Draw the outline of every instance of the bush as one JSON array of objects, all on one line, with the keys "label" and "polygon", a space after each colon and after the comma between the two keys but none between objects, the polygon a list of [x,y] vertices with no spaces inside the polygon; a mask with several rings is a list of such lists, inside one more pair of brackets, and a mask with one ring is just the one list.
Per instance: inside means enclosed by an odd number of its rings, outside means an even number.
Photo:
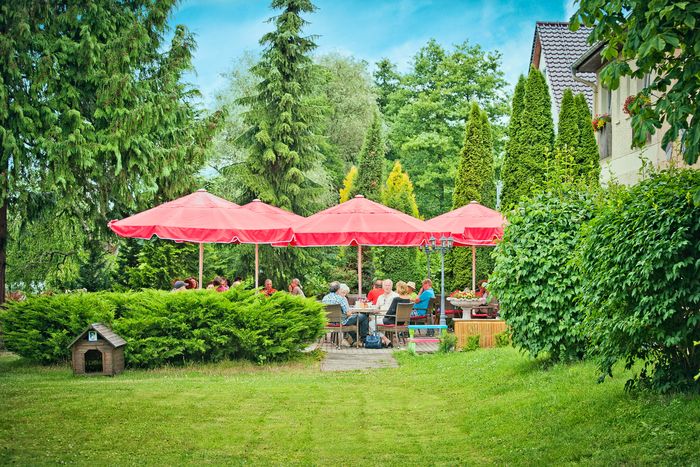
[{"label": "bush", "polygon": [[508,216],[509,224],[505,230],[503,240],[495,248],[495,270],[489,281],[489,290],[500,300],[500,313],[511,329],[513,344],[535,357],[546,352],[555,361],[568,361],[583,358],[586,343],[582,324],[585,311],[579,300],[581,293],[581,276],[574,262],[576,246],[579,242],[581,226],[592,217],[593,209],[593,196],[579,189],[549,192],[536,196],[531,200],[521,202]]},{"label": "bush", "polygon": [[622,358],[630,369],[638,358],[645,362],[642,371],[628,382],[627,387],[645,386],[661,392],[700,389],[700,384],[693,378],[700,370],[700,353],[693,343],[700,340],[700,208],[692,203],[692,194],[700,188],[700,171],[678,170],[659,173],[633,187],[614,191],[585,232],[580,254],[582,271],[585,277],[584,291],[590,311],[587,322],[592,340],[592,350],[601,358],[600,367],[604,374],[611,375],[613,364]]},{"label": "bush", "polygon": [[322,306],[314,301],[281,293],[268,297],[238,287],[226,293],[218,293],[204,290],[175,293],[150,290],[141,292],[80,294],[33,298],[22,302],[10,303],[1,316],[7,348],[23,356],[45,364],[66,361],[71,357],[67,345],[92,322],[102,322],[109,325],[128,342],[125,352],[126,361],[129,366],[151,367],[188,361],[215,361],[226,359],[244,358],[260,362],[283,359],[300,350],[304,345],[320,336],[325,320]]},{"label": "bush", "polygon": [[480,348],[480,336],[481,335],[477,334],[476,335],[472,335],[467,337],[467,341],[464,346],[462,350],[463,352],[474,351]]},{"label": "bush", "polygon": [[511,346],[511,337],[509,331],[503,331],[503,332],[496,334],[494,338],[495,347],[499,348]]},{"label": "bush", "polygon": [[455,349],[457,342],[457,336],[454,334],[443,330],[440,340],[438,351],[441,353],[447,353],[451,352]]}]

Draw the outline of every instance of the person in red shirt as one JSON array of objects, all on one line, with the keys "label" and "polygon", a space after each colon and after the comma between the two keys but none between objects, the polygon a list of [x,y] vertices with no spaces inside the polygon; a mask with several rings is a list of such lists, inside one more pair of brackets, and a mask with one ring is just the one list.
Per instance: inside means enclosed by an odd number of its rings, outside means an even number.
[{"label": "person in red shirt", "polygon": [[270,279],[266,279],[264,283],[264,287],[261,291],[261,293],[263,293],[268,296],[270,296],[276,292],[278,291],[272,287],[272,282]]},{"label": "person in red shirt", "polygon": [[374,284],[374,288],[367,294],[367,300],[371,302],[372,304],[376,305],[378,297],[384,293],[382,288],[383,284],[382,280],[376,280]]}]

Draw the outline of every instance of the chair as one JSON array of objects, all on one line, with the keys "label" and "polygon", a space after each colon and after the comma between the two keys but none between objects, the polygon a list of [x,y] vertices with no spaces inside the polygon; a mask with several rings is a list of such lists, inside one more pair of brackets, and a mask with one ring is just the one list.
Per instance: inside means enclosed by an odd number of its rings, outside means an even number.
[{"label": "chair", "polygon": [[336,338],[336,342],[337,348],[340,348],[340,344],[342,340],[344,331],[345,332],[355,331],[357,338],[356,344],[359,348],[359,325],[358,323],[346,325],[341,324],[343,323],[342,309],[339,304],[327,304],[325,306],[328,321],[324,329],[327,332],[337,333]]},{"label": "chair", "polygon": [[383,331],[385,334],[392,333],[396,336],[397,345],[400,341],[400,333],[405,332],[407,333],[409,329],[410,315],[413,307],[413,303],[398,303],[396,311],[396,320],[394,324],[377,324],[377,331]]},{"label": "chair", "polygon": [[361,298],[365,298],[365,295],[357,294],[347,294],[346,299],[347,299],[350,306],[352,306],[356,304],[357,300]]},{"label": "chair", "polygon": [[429,300],[427,307],[425,315],[419,316],[411,316],[411,324],[425,324],[430,325],[434,324],[435,320],[434,316],[436,311],[439,307],[437,306],[437,302],[435,296]]}]

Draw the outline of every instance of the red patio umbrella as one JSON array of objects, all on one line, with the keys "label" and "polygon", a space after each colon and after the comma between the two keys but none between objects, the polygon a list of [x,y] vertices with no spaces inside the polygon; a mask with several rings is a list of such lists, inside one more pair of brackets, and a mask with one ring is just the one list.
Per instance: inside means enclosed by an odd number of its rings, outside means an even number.
[{"label": "red patio umbrella", "polygon": [[503,237],[503,230],[507,220],[499,212],[481,205],[475,200],[464,206],[436,217],[425,222],[433,235],[446,235],[454,237],[455,246],[472,246],[472,290],[475,291],[476,246],[492,246]]},{"label": "red patio umbrella", "polygon": [[362,295],[361,270],[361,246],[419,246],[426,241],[427,227],[424,222],[409,215],[357,195],[353,199],[310,216],[294,227],[294,245],[306,247],[313,246],[358,246],[358,292]]},{"label": "red patio umbrella", "polygon": [[[252,212],[262,214],[275,219],[291,227],[305,219],[304,217],[271,205],[265,203],[257,199],[255,199],[247,204],[242,206],[243,209],[246,209]],[[256,242],[255,247],[255,287],[259,287],[259,258],[258,245]]]},{"label": "red patio umbrella", "polygon": [[203,268],[203,243],[269,243],[292,240],[292,228],[263,214],[255,213],[200,189],[196,192],[123,219],[110,221],[108,227],[121,237],[148,239],[154,236],[164,239],[199,243],[199,285],[201,289]]}]

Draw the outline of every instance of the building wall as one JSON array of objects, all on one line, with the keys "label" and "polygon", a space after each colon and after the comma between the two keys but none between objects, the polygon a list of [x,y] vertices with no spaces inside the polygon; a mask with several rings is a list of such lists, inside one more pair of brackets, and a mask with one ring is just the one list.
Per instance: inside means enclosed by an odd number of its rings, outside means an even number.
[{"label": "building wall", "polygon": [[[669,126],[665,125],[648,139],[648,143],[642,148],[632,148],[632,134],[631,117],[624,113],[623,106],[627,97],[639,93],[644,87],[644,80],[622,76],[618,90],[610,91],[600,84],[600,76],[598,76],[598,83],[594,99],[595,109],[594,114],[600,114],[609,113],[611,117],[610,141],[611,145],[610,157],[601,157],[601,183],[605,185],[612,180],[628,185],[637,183],[642,177],[640,170],[643,165],[642,159],[647,160],[655,168],[666,168],[672,165],[679,167],[689,167],[683,161],[679,143],[674,143],[671,148],[662,147],[661,141]],[[595,132],[600,146],[602,146],[601,138],[605,137],[605,132]],[[691,167],[700,169],[700,162]]]}]

